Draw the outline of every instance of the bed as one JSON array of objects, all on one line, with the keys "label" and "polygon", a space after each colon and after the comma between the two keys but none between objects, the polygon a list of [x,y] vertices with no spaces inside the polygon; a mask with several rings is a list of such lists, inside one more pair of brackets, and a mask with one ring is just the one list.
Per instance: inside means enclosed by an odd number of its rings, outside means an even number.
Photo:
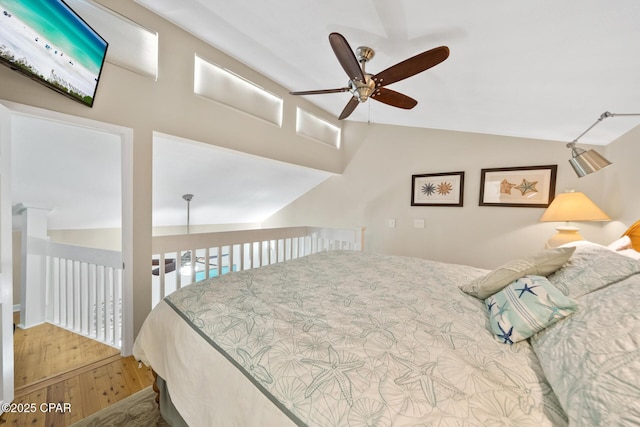
[{"label": "bed", "polygon": [[[257,269],[237,272],[199,282],[176,291],[157,305],[146,320],[134,344],[134,356],[157,372],[162,393],[161,412],[175,426],[484,426],[640,425],[640,262],[617,249],[585,242],[568,247],[546,250],[489,271],[468,266],[357,251],[327,251]],[[519,295],[532,298],[522,309]]]}]

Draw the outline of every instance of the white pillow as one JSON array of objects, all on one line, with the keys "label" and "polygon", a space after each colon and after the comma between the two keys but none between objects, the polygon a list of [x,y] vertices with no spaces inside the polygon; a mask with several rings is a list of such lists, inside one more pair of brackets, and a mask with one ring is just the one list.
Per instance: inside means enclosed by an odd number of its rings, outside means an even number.
[{"label": "white pillow", "polygon": [[624,249],[622,250],[618,250],[616,253],[632,258],[638,260],[640,260],[640,252],[637,251],[633,249]]},{"label": "white pillow", "polygon": [[608,245],[607,246],[608,248],[613,250],[615,251],[619,251],[632,248],[631,240],[629,236],[625,235]]},{"label": "white pillow", "polygon": [[622,280],[632,275],[640,273],[640,262],[622,255],[619,251],[613,251],[600,244],[577,245],[571,259],[560,269],[548,276],[549,281],[558,288],[566,295],[577,298]]},{"label": "white pillow", "polygon": [[469,283],[463,283],[459,287],[463,292],[483,300],[492,295],[498,292],[514,281],[527,275],[532,275],[547,276],[559,269],[568,261],[576,249],[572,247],[568,248],[557,248],[545,250],[524,258],[513,260],[482,276]]},{"label": "white pillow", "polygon": [[578,241],[574,241],[566,243],[557,247],[562,248],[566,248],[570,247],[579,248],[588,248],[601,249],[605,249],[614,250],[606,246],[593,242],[585,240],[580,240]]}]

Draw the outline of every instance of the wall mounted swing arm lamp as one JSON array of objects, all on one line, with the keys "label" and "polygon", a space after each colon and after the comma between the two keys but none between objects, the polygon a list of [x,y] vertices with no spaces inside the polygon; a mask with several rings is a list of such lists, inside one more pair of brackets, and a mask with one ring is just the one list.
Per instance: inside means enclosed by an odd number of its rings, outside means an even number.
[{"label": "wall mounted swing arm lamp", "polygon": [[577,141],[583,136],[606,118],[618,116],[640,116],[640,113],[613,113],[606,111],[600,115],[600,116],[595,123],[594,123],[566,146],[572,150],[572,157],[569,162],[578,176],[581,177],[597,171],[612,164],[606,159],[593,149],[587,151],[577,147],[576,146]]}]

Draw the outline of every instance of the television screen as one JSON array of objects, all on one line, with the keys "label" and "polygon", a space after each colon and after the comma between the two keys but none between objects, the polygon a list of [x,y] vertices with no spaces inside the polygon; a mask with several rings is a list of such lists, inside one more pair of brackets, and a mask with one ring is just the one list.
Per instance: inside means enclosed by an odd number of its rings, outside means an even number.
[{"label": "television screen", "polygon": [[92,107],[105,57],[108,43],[68,6],[61,0],[0,0],[0,62],[75,100]]}]

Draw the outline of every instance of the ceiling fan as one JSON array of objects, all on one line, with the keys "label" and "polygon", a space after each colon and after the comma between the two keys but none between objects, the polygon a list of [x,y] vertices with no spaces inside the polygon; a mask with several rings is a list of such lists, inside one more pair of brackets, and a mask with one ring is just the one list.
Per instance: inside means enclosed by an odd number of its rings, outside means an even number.
[{"label": "ceiling fan", "polygon": [[293,95],[307,95],[349,92],[353,95],[339,116],[340,120],[347,118],[359,104],[364,102],[371,98],[391,106],[410,110],[418,104],[416,100],[401,93],[386,88],[386,86],[422,72],[444,61],[449,55],[449,49],[445,46],[437,47],[414,56],[392,66],[375,75],[366,72],[365,64],[374,57],[375,52],[372,48],[361,46],[357,48],[355,54],[345,38],[341,34],[334,32],[329,35],[329,41],[336,56],[349,78],[348,86],[341,88],[331,89],[289,92]]}]

